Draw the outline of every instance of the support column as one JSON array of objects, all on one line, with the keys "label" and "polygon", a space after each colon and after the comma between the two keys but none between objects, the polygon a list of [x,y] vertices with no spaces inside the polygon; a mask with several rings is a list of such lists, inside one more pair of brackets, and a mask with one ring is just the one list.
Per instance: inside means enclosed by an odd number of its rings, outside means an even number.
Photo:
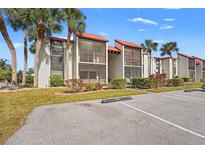
[{"label": "support column", "polygon": [[106,81],[105,81],[107,85],[108,83],[108,62],[109,64],[108,57],[108,43],[106,41],[106,54],[105,52],[106,60]]}]

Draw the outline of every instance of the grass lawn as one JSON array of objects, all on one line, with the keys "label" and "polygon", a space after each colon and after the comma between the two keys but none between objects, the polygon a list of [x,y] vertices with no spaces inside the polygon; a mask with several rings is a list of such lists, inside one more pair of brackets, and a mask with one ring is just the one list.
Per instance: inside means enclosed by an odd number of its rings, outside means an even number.
[{"label": "grass lawn", "polygon": [[201,88],[201,87],[203,83],[199,82],[200,83],[194,83],[188,82],[187,84],[186,82],[184,86],[174,87],[165,87],[154,89],[149,89],[146,91],[158,93],[171,91],[182,90],[186,90],[196,88]]},{"label": "grass lawn", "polygon": [[78,94],[71,95],[67,96],[58,96],[53,94],[56,92],[60,92],[65,90],[65,88],[49,88],[47,89],[36,89],[14,92],[1,92],[0,95],[0,144],[2,144],[23,124],[25,120],[27,115],[36,107],[43,105],[62,103],[68,102],[72,102],[97,99],[115,97],[120,96],[124,96],[140,94],[146,93],[145,92],[133,90],[128,90],[124,89],[122,90],[102,91],[85,94],[80,95]]}]

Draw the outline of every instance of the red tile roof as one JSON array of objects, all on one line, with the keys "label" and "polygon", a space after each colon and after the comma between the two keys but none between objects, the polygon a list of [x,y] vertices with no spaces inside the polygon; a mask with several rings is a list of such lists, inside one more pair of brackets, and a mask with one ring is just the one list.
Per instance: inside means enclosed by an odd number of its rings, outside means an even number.
[{"label": "red tile roof", "polygon": [[192,56],[192,57],[201,61],[205,61],[204,59],[198,57]]},{"label": "red tile roof", "polygon": [[108,42],[108,40],[100,36],[92,34],[84,33],[77,32],[76,35],[77,36],[81,38],[89,39],[94,40],[105,42]]},{"label": "red tile roof", "polygon": [[125,41],[121,40],[114,40],[117,42],[125,46],[136,48],[141,49],[142,47],[136,44]]},{"label": "red tile roof", "polygon": [[178,55],[182,56],[187,58],[194,59],[194,58],[185,54],[178,53]]},{"label": "red tile roof", "polygon": [[59,41],[62,42],[66,42],[67,40],[63,38],[53,37],[48,37],[49,40]]},{"label": "red tile roof", "polygon": [[119,50],[121,49],[119,49],[116,47],[108,46],[108,51],[118,53],[122,52]]}]

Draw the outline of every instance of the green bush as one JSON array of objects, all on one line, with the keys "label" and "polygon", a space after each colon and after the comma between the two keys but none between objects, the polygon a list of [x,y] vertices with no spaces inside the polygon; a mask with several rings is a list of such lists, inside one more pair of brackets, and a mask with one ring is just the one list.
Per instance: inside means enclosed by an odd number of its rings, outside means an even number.
[{"label": "green bush", "polygon": [[185,81],[183,82],[189,82],[189,78],[185,77],[181,78]]},{"label": "green bush", "polygon": [[62,76],[58,75],[54,75],[50,77],[50,83],[51,87],[64,86],[64,81]]},{"label": "green bush", "polygon": [[111,87],[115,89],[121,89],[125,88],[127,83],[126,79],[120,78],[115,78],[117,79],[113,79],[111,82]]},{"label": "green bush", "polygon": [[99,83],[84,83],[84,87],[85,87],[87,91],[99,90],[102,89],[102,85]]},{"label": "green bush", "polygon": [[131,85],[133,88],[140,88],[145,89],[154,88],[156,84],[156,80],[155,79],[143,78],[134,78],[133,80],[132,78]]},{"label": "green bush", "polygon": [[21,84],[17,85],[21,88],[33,88],[33,84],[25,84],[23,85]]},{"label": "green bush", "polygon": [[204,82],[201,88],[204,89],[205,89],[205,82]]},{"label": "green bush", "polygon": [[26,81],[27,84],[33,84],[34,82],[34,76],[31,75],[33,74],[27,74]]},{"label": "green bush", "polygon": [[200,82],[205,82],[205,78],[201,78],[203,79],[200,79]]},{"label": "green bush", "polygon": [[173,87],[179,86],[183,86],[184,84],[184,79],[180,78],[175,78],[168,80],[167,84],[169,85],[167,86],[175,86]]},{"label": "green bush", "polygon": [[12,74],[10,70],[0,70],[0,81],[4,80],[8,78],[11,78],[11,74]]}]

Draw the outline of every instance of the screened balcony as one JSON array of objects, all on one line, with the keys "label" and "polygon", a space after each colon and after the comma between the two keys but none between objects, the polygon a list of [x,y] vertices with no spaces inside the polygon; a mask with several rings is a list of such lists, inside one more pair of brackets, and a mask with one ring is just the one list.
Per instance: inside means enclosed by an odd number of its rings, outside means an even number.
[{"label": "screened balcony", "polygon": [[102,83],[102,84],[106,83],[106,67],[105,65],[91,64],[79,64],[79,75],[81,80],[82,78],[83,82],[88,83]]},{"label": "screened balcony", "polygon": [[125,67],[124,74],[124,76],[127,80],[127,82],[131,82],[131,79],[136,78],[140,78],[141,76],[141,67]]},{"label": "screened balcony", "polygon": [[188,66],[189,70],[195,70],[195,59],[190,59],[189,57]]},{"label": "screened balcony", "polygon": [[94,41],[92,40],[82,39],[83,38],[79,39],[79,54],[80,58],[79,59],[80,63],[88,63],[101,64],[105,64],[106,62],[106,43],[102,42]]},{"label": "screened balcony", "polygon": [[63,43],[56,41],[51,41],[51,45],[50,49],[51,53],[51,76],[54,75],[59,75],[63,76],[64,74],[64,50]]},{"label": "screened balcony", "polygon": [[126,47],[124,51],[124,65],[135,66],[141,66],[141,51],[134,48],[130,48]]}]

